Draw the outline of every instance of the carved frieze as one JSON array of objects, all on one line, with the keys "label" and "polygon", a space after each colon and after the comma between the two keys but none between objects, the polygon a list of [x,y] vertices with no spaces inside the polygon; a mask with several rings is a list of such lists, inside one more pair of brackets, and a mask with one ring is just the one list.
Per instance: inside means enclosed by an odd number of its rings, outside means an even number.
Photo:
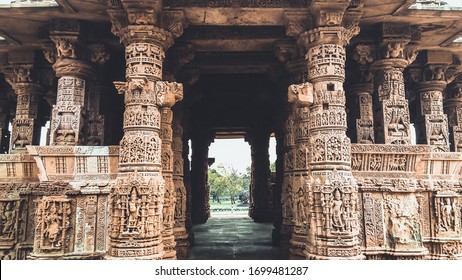
[{"label": "carved frieze", "polygon": [[61,256],[72,251],[72,245],[71,234],[74,226],[74,221],[72,217],[73,213],[73,207],[70,199],[64,196],[46,196],[36,202],[38,203],[35,218],[36,220],[35,239],[33,256],[42,257],[46,257]]}]

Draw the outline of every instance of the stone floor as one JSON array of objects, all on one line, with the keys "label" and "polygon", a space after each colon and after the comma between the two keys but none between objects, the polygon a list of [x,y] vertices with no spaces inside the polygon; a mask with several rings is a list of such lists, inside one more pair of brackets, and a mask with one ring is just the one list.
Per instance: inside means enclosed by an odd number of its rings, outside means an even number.
[{"label": "stone floor", "polygon": [[272,223],[254,223],[253,220],[246,216],[231,216],[219,215],[208,220],[206,224],[196,225],[192,228],[195,236],[195,244],[191,249],[189,259],[194,260],[269,260],[280,259],[278,247],[273,247],[272,242],[271,235],[273,227]]}]

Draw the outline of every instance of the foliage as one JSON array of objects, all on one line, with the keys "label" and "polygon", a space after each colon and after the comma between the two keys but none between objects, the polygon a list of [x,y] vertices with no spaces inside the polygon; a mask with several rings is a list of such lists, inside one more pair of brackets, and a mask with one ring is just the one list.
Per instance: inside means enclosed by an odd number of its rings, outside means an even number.
[{"label": "foliage", "polygon": [[270,171],[272,172],[276,172],[276,162],[272,162],[270,165]]},{"label": "foliage", "polygon": [[248,190],[250,182],[250,175],[248,171],[247,174],[238,173],[235,168],[222,165],[218,165],[216,169],[212,168],[208,169],[208,181],[210,188],[211,195],[215,194],[219,202],[219,197],[224,195],[228,195],[231,199],[231,203],[234,204],[237,197],[241,193]]}]

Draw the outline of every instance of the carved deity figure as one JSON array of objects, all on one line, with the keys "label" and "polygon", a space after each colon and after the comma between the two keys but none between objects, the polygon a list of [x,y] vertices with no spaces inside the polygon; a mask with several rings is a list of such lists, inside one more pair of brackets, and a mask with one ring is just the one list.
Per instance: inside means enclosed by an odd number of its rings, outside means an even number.
[{"label": "carved deity figure", "polygon": [[451,204],[451,201],[449,197],[445,197],[443,201],[443,205],[441,207],[441,228],[445,231],[450,231],[452,228],[454,224],[455,219],[453,214],[454,210]]},{"label": "carved deity figure", "polygon": [[183,215],[183,200],[185,196],[183,189],[183,188],[180,187],[176,189],[177,201],[175,205],[175,216],[178,217],[182,217]]},{"label": "carved deity figure", "polygon": [[133,188],[131,192],[130,200],[128,202],[128,222],[126,232],[129,233],[138,233],[138,221],[140,213],[140,201],[137,197],[137,193],[135,188]]},{"label": "carved deity figure", "polygon": [[288,184],[286,189],[283,203],[284,207],[283,209],[284,213],[284,217],[293,217],[292,208],[292,189],[290,184]]},{"label": "carved deity figure", "polygon": [[293,212],[295,216],[295,222],[298,223],[303,224],[301,223],[306,223],[306,208],[305,210],[306,204],[304,192],[302,188],[300,188],[296,196],[294,203],[294,207]]},{"label": "carved deity figure", "polygon": [[51,245],[51,247],[60,247],[61,243],[59,239],[59,236],[63,228],[62,227],[62,216],[61,218],[62,209],[58,209],[55,203],[52,203],[49,209],[49,211],[46,215],[44,221],[45,223],[44,236]]},{"label": "carved deity figure", "polygon": [[402,43],[398,42],[392,42],[387,45],[387,51],[385,57],[386,58],[403,58],[404,55],[403,50],[404,46]]},{"label": "carved deity figure", "polygon": [[167,200],[170,200],[171,197],[170,190],[167,186],[165,189],[165,199],[163,209],[163,221],[164,223],[168,223],[172,221],[172,217],[169,203],[167,203]]},{"label": "carved deity figure", "polygon": [[58,57],[63,58],[76,58],[75,52],[75,48],[71,42],[66,40],[59,40],[57,43],[57,51]]},{"label": "carved deity figure", "polygon": [[5,203],[3,209],[2,208],[1,221],[2,226],[1,229],[0,236],[4,238],[8,238],[12,237],[13,233],[14,233],[15,221],[14,202],[10,201]]},{"label": "carved deity figure", "polygon": [[345,229],[345,219],[343,211],[343,203],[341,195],[339,190],[337,188],[334,192],[334,198],[332,202],[332,217],[331,219],[332,225],[335,231],[344,231]]}]

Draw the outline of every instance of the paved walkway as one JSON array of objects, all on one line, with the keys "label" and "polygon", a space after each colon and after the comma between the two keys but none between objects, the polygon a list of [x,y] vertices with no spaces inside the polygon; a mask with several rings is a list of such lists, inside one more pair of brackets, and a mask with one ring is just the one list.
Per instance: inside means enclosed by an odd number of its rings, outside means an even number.
[{"label": "paved walkway", "polygon": [[272,242],[271,235],[273,227],[272,223],[254,223],[252,219],[245,215],[236,217],[234,216],[219,215],[219,216],[210,218],[206,224],[196,225],[192,228],[195,236],[195,244],[191,249],[189,259],[196,260],[267,260],[280,259],[279,254],[279,247],[272,247]]}]

